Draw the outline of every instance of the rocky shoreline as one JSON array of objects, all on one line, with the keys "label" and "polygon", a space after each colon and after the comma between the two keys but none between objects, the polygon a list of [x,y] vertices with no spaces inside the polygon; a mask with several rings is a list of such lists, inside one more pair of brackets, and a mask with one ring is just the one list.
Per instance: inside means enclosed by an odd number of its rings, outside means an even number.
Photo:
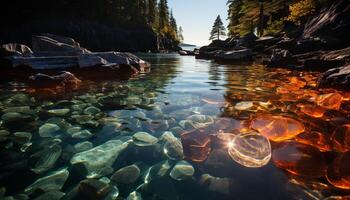
[{"label": "rocky shoreline", "polygon": [[299,30],[292,33],[284,33],[274,36],[267,36],[259,38],[253,34],[249,34],[242,37],[229,38],[224,41],[218,40],[214,41],[207,46],[201,47],[196,55],[196,59],[212,59],[218,62],[230,63],[234,62],[251,61],[260,60],[269,67],[276,67],[289,68],[299,70],[318,71],[325,72],[320,75],[318,87],[330,87],[349,91],[350,79],[346,78],[350,75],[349,65],[350,61],[350,42],[348,37],[350,28],[349,22],[350,18],[348,14],[350,9],[346,1],[341,0],[336,2],[328,8],[323,9],[320,13],[307,23],[303,30]]},{"label": "rocky shoreline", "polygon": [[71,38],[49,34],[37,35],[32,37],[32,48],[22,44],[12,43],[1,45],[0,50],[1,74],[0,76],[3,81],[14,80],[18,80],[27,83],[30,87],[39,88],[51,88],[76,89],[79,87],[81,80],[118,79],[126,79],[139,73],[150,72],[150,64],[147,62],[130,53],[124,53],[112,51],[108,52],[92,52],[80,46],[80,44]]}]

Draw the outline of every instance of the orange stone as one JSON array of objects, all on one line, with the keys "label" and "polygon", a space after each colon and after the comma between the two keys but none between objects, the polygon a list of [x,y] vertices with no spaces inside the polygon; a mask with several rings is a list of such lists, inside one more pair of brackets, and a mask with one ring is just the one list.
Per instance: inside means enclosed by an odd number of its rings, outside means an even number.
[{"label": "orange stone", "polygon": [[324,134],[321,133],[316,131],[312,131],[312,132],[303,133],[297,136],[295,139],[297,142],[305,144],[310,145],[318,149],[322,152],[327,152],[332,150],[331,145],[329,138],[325,137]]},{"label": "orange stone", "polygon": [[320,95],[316,97],[316,101],[317,105],[318,105],[324,108],[332,110],[339,110],[342,103],[343,99],[342,95],[338,93],[330,93],[328,94]]},{"label": "orange stone", "polygon": [[306,82],[300,80],[296,77],[290,77],[292,78],[288,78],[291,84],[292,84],[300,88],[301,88],[305,87],[306,83]]},{"label": "orange stone", "polygon": [[316,105],[306,104],[298,104],[298,107],[300,107],[300,111],[305,114],[312,117],[317,118],[321,118],[325,115],[323,114],[327,111],[325,109],[321,107]]},{"label": "orange stone", "polygon": [[286,142],[284,143],[279,143],[273,151],[272,156],[273,161],[276,166],[285,170],[295,175],[309,177],[322,177],[326,173],[327,165],[324,157],[322,153],[317,148],[307,145],[295,142]]},{"label": "orange stone", "polygon": [[350,150],[350,124],[346,124],[336,128],[331,137],[331,139],[333,146],[334,149],[339,152],[346,152]]},{"label": "orange stone", "polygon": [[303,132],[304,132],[305,128],[303,124],[300,122],[291,118],[280,116],[264,115],[254,119],[251,124],[251,128],[256,130],[269,139],[276,142],[280,142],[282,141],[291,139]]},{"label": "orange stone", "polygon": [[338,188],[345,189],[350,189],[350,152],[348,152],[338,156],[329,167],[327,171],[326,177],[329,183]]},{"label": "orange stone", "polygon": [[225,105],[225,102],[217,101],[205,98],[203,98],[202,101],[208,104],[213,105]]},{"label": "orange stone", "polygon": [[181,140],[183,147],[185,157],[195,162],[201,162],[205,161],[210,153],[211,149],[211,143],[210,136],[204,132],[205,131],[198,129],[196,129],[191,131],[183,133],[181,136]]}]

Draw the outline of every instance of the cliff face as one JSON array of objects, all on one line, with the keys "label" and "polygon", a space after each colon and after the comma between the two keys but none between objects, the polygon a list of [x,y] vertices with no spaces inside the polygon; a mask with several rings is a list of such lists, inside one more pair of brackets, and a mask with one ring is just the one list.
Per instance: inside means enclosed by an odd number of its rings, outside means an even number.
[{"label": "cliff face", "polygon": [[[76,38],[84,46],[95,51],[108,51],[112,50],[123,51],[129,51],[133,52],[138,51],[158,51],[158,44],[157,37],[151,29],[147,27],[129,28],[112,25],[80,20],[61,20],[50,20],[46,21],[42,20],[33,21],[25,23],[19,26],[10,27],[3,29],[0,33],[0,44],[14,42],[26,44],[30,46],[31,42],[31,36],[43,33],[49,33]],[[163,48],[171,48],[166,46]]]}]

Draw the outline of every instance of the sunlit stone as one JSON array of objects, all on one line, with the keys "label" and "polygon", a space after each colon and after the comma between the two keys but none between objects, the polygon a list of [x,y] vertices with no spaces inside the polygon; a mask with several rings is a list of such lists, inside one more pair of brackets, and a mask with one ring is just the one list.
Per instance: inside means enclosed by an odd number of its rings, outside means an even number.
[{"label": "sunlit stone", "polygon": [[291,139],[295,137],[297,135],[303,132],[304,132],[305,128],[303,124],[302,123],[291,118],[280,116],[264,115],[254,119],[251,124],[251,128],[256,130],[269,139],[273,141],[278,142]]},{"label": "sunlit stone", "polygon": [[117,171],[112,175],[111,180],[116,183],[126,184],[130,184],[134,182],[139,178],[140,174],[140,170],[138,166],[134,164],[122,168]]},{"label": "sunlit stone", "polygon": [[306,132],[299,135],[294,139],[297,141],[297,142],[313,146],[323,152],[331,151],[332,150],[331,146],[331,142],[328,137],[325,137],[325,135],[321,133],[316,131],[311,131],[313,132]]},{"label": "sunlit stone", "polygon": [[256,168],[261,167],[267,164],[271,158],[271,146],[269,140],[256,131],[250,131],[250,132],[238,134],[229,144],[229,148],[228,150],[229,154],[233,160],[242,165],[246,167]]},{"label": "sunlit stone", "polygon": [[192,177],[195,171],[192,165],[186,161],[179,161],[173,168],[170,173],[170,178],[171,176],[174,180],[178,180],[178,181],[190,178]]},{"label": "sunlit stone", "polygon": [[345,189],[350,189],[350,152],[348,152],[338,156],[329,167],[327,171],[326,177],[329,182],[334,186],[338,188]]},{"label": "sunlit stone", "polygon": [[55,137],[60,130],[61,130],[59,126],[55,124],[49,123],[47,123],[43,125],[39,128],[39,135],[42,137]]},{"label": "sunlit stone", "polygon": [[339,152],[346,152],[350,150],[350,124],[346,124],[336,128],[331,137],[331,139],[333,146],[334,149]]},{"label": "sunlit stone", "polygon": [[110,141],[95,147],[89,150],[75,154],[70,161],[72,165],[80,166],[84,166],[87,171],[87,177],[91,178],[98,177],[112,173],[113,169],[111,167],[121,152],[128,146],[129,142],[124,142],[120,140],[110,140]]},{"label": "sunlit stone", "polygon": [[292,77],[288,78],[291,84],[297,86],[297,87],[302,88],[306,86],[306,82],[300,80],[296,77]]},{"label": "sunlit stone", "polygon": [[298,104],[298,107],[300,107],[300,111],[305,114],[312,117],[317,118],[321,118],[325,115],[323,114],[327,111],[325,109],[321,107],[316,105],[306,104]]},{"label": "sunlit stone", "polygon": [[324,108],[332,110],[339,110],[342,103],[343,99],[342,95],[338,93],[328,93],[330,94],[326,94],[317,96],[315,100],[318,105]]},{"label": "sunlit stone", "polygon": [[201,130],[197,129],[191,131],[183,133],[181,136],[181,140],[183,147],[184,153],[186,158],[193,160],[191,161],[200,162],[206,160],[211,150],[211,141],[209,136]]},{"label": "sunlit stone", "polygon": [[166,131],[161,137],[161,141],[162,139],[164,142],[163,151],[166,156],[170,159],[175,160],[180,160],[184,158],[184,156],[183,149],[181,141],[177,138],[170,132]]},{"label": "sunlit stone", "polygon": [[213,123],[214,123],[214,119],[212,117],[205,115],[192,115],[187,118],[187,120],[191,121],[194,127],[197,128],[203,128]]},{"label": "sunlit stone", "polygon": [[55,171],[44,177],[40,178],[32,184],[25,189],[25,191],[27,194],[31,194],[37,190],[40,190],[45,192],[53,190],[61,190],[61,189],[68,178],[69,174],[69,171],[65,168],[57,171]]},{"label": "sunlit stone", "polygon": [[144,132],[138,132],[134,134],[133,137],[134,144],[138,146],[151,146],[157,143],[158,141],[158,139],[157,138],[153,136],[148,133]]},{"label": "sunlit stone", "polygon": [[235,105],[235,109],[237,110],[241,110],[241,111],[250,109],[254,106],[253,102],[249,101],[243,101],[241,102],[240,102]]},{"label": "sunlit stone", "polygon": [[324,175],[327,169],[327,165],[325,159],[323,155],[317,148],[307,145],[295,142],[287,142],[283,143],[279,143],[273,151],[272,156],[273,161],[277,167],[284,169],[289,172],[293,174],[298,175],[309,177],[320,177]]},{"label": "sunlit stone", "polygon": [[55,116],[63,116],[67,115],[70,111],[70,109],[52,109],[54,110],[49,110],[47,111],[50,115]]}]

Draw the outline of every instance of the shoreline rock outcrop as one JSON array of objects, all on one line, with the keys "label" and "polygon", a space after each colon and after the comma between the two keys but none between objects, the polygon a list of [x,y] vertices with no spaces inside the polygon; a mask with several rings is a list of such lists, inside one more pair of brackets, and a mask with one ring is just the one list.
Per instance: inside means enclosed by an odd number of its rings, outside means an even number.
[{"label": "shoreline rock outcrop", "polygon": [[1,73],[0,77],[5,80],[14,79],[26,82],[31,86],[38,87],[46,87],[53,88],[62,86],[66,89],[76,89],[80,86],[81,79],[93,79],[126,78],[137,74],[141,72],[150,72],[150,64],[147,62],[130,53],[118,52],[113,51],[105,52],[92,52],[80,46],[80,44],[73,39],[68,37],[59,36],[50,34],[37,35],[32,37],[32,49],[25,45],[13,43],[2,45],[0,49],[0,58],[2,65],[0,69]]}]

